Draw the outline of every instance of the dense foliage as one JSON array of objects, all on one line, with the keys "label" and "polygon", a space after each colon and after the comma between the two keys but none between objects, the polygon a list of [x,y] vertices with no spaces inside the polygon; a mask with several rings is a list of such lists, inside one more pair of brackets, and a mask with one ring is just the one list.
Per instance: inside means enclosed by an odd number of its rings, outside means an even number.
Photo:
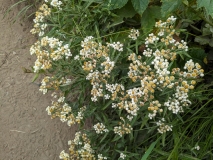
[{"label": "dense foliage", "polygon": [[[212,159],[213,134],[212,119],[212,61],[213,9],[213,1],[208,0],[90,0],[44,0],[35,15],[34,26],[30,33],[38,35],[38,41],[30,48],[30,53],[38,58],[32,68],[35,73],[34,81],[40,75],[44,75],[40,88],[43,93],[52,92],[52,104],[45,109],[52,118],[58,118],[69,125],[79,124],[79,130],[75,135],[75,139],[69,141],[69,150],[60,152],[60,159],[136,159],[140,160],[151,159]],[[85,130],[84,126],[87,119],[92,120],[93,125],[89,130]]]}]

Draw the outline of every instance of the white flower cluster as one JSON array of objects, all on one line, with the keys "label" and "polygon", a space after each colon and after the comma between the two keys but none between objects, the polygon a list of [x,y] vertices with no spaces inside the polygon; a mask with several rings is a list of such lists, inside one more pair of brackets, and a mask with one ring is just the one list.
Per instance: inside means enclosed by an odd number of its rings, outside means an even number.
[{"label": "white flower cluster", "polygon": [[144,79],[140,76],[141,72],[144,76],[147,75],[150,70],[151,72],[151,67],[145,62],[141,62],[141,58],[140,56],[136,56],[135,52],[134,54],[133,52],[128,58],[128,60],[133,61],[133,63],[130,63],[129,68],[128,77],[134,82],[135,82],[138,80]]},{"label": "white flower cluster", "polygon": [[151,57],[153,53],[152,49],[148,48],[143,51],[143,55],[147,57]]},{"label": "white flower cluster", "polygon": [[75,145],[82,145],[82,144],[81,140],[80,142],[81,132],[77,132],[76,131],[74,140],[72,141],[68,141],[68,145],[69,145],[73,144],[71,143],[74,142]]},{"label": "white flower cluster", "polygon": [[52,61],[56,61],[62,59],[64,56],[67,60],[72,55],[70,50],[68,44],[63,45],[63,42],[58,40],[58,39],[51,37],[44,37],[39,41],[38,41],[33,45],[32,45],[30,49],[30,53],[31,55],[35,54],[37,57],[37,61],[36,59],[34,67],[34,72],[37,72],[42,69],[45,70],[50,69],[52,66]]},{"label": "white flower cluster", "polygon": [[122,94],[123,96],[125,88],[124,87],[122,84],[114,83],[116,84],[108,84],[107,82],[106,86],[106,90],[110,92],[111,94],[111,99],[114,100],[117,98],[118,93]]},{"label": "white flower cluster", "polygon": [[[176,18],[173,16],[172,16],[168,18],[166,22],[162,22],[161,20],[155,23],[155,27],[165,29],[163,31],[167,28],[168,24],[174,24],[176,22]],[[160,30],[159,34],[161,32]]]},{"label": "white flower cluster", "polygon": [[126,157],[126,155],[124,153],[120,153],[120,157],[118,158],[125,159]]},{"label": "white flower cluster", "polygon": [[46,29],[47,25],[46,23],[45,25],[45,17],[49,16],[51,13],[51,9],[49,8],[48,7],[46,4],[43,4],[36,13],[35,16],[34,20],[32,21],[34,21],[34,25],[33,30],[32,28],[30,32],[33,34],[37,34],[38,32],[38,36],[43,36],[44,34],[44,30]]},{"label": "white flower cluster", "polygon": [[[58,100],[54,101],[52,101],[52,105],[47,107],[46,110],[48,113],[48,115],[51,115],[51,118],[59,117],[62,122],[67,122],[67,125],[70,126],[74,124],[79,123],[81,122],[84,116],[84,111],[86,110],[86,106],[81,107],[78,112],[77,114],[72,112],[72,108],[66,103],[64,103],[65,99],[64,94],[62,93],[58,96],[56,92],[54,92],[50,95],[54,98]],[[51,77],[47,76],[42,80],[41,85],[39,90],[44,94],[47,93],[48,89],[50,89],[59,90],[59,86],[62,85],[67,84],[71,80],[63,77],[58,80]]]},{"label": "white flower cluster", "polygon": [[[159,77],[164,76],[162,77],[169,75],[170,73],[170,71],[168,71],[169,63],[167,59],[165,59],[161,56],[155,56],[154,61],[153,59],[152,63],[154,66],[155,71],[156,69],[156,73]],[[163,81],[164,80],[160,79],[159,83],[163,83]]]},{"label": "white flower cluster", "polygon": [[[102,45],[95,42],[93,37],[91,36],[89,36],[85,38],[84,41],[81,41],[81,45],[82,49],[80,51],[80,55],[79,53],[80,59],[85,60],[87,58],[93,59],[93,58],[97,57],[97,55],[98,52],[100,52],[98,55],[98,56],[102,56],[101,53],[105,54],[104,52],[108,53],[106,52],[108,52],[107,48],[103,47],[105,46],[102,47]],[[103,51],[101,52],[101,50]]]},{"label": "white flower cluster", "polygon": [[156,21],[155,28],[156,26],[159,30],[158,35],[159,37],[157,38],[151,34],[152,35],[148,38],[147,39],[146,44],[154,44],[155,41],[156,43],[156,39],[163,43],[167,46],[170,45],[174,45],[170,48],[173,50],[174,49],[181,49],[187,51],[188,51],[188,47],[186,43],[182,39],[181,42],[176,41],[173,37],[173,36],[175,33],[174,24],[176,20],[177,19],[173,16],[172,16],[168,18],[166,22],[162,22],[161,20],[157,22]]},{"label": "white flower cluster", "polygon": [[194,63],[191,59],[188,61],[187,61],[184,67],[185,70],[186,68],[187,72],[184,72],[183,75],[184,77],[191,78],[189,77],[196,78],[198,76],[203,77],[204,75],[204,71],[198,63]]},{"label": "white flower cluster", "polygon": [[[74,140],[72,140],[68,141],[68,145],[71,147],[69,147],[70,155],[69,154],[70,159],[68,160],[81,159],[83,160],[90,159],[92,160],[95,159],[94,150],[92,148],[91,143],[86,134],[82,134],[81,132],[77,132],[76,131]],[[107,158],[105,157],[103,157],[101,156],[103,155],[99,154],[100,160],[102,160]],[[102,159],[100,158],[102,157],[102,158]]]},{"label": "white flower cluster", "polygon": [[[66,84],[67,80],[68,79],[63,77],[59,80],[54,80],[54,79],[53,77],[45,76],[41,82],[41,84],[39,90],[40,91],[44,94],[46,94],[48,90],[48,89],[55,88],[53,89],[58,90],[60,85]],[[62,97],[57,101],[61,102],[64,101],[64,98]],[[54,93],[53,96],[56,96]]]},{"label": "white flower cluster", "polygon": [[41,82],[41,85],[39,89],[39,91],[40,91],[44,94],[48,93],[46,92],[48,91],[46,86],[50,79],[49,75],[48,77],[47,75],[46,78],[45,76]]},{"label": "white flower cluster", "polygon": [[[93,149],[91,148],[91,145],[89,143],[84,143],[84,144],[81,150],[79,150],[79,153],[83,155],[85,152],[93,153],[94,152]],[[85,158],[86,158],[86,155]],[[83,154],[82,153],[83,153]]]},{"label": "white flower cluster", "polygon": [[110,95],[109,94],[105,94],[104,97],[104,99],[107,99],[105,100],[110,99]]},{"label": "white flower cluster", "polygon": [[57,0],[43,0],[47,3],[48,2],[50,2],[50,5],[57,8],[61,10],[62,9],[61,6],[63,3],[61,1]]},{"label": "white flower cluster", "polygon": [[162,120],[160,120],[157,122],[156,123],[159,128],[157,129],[159,133],[163,134],[164,133],[168,131],[172,131],[172,126],[173,128],[172,124],[171,126],[165,124],[164,121],[165,121],[163,117]]},{"label": "white flower cluster", "polygon": [[70,114],[72,111],[71,107],[66,103],[65,103],[62,108],[62,111],[60,113],[60,119],[62,122],[66,122],[68,120],[67,116],[70,115]]},{"label": "white flower cluster", "polygon": [[200,150],[200,146],[196,145],[194,148],[194,149],[199,150]]},{"label": "white flower cluster", "polygon": [[48,115],[52,115],[52,113],[56,108],[54,105],[52,106],[48,106],[46,109],[46,110],[48,113]]},{"label": "white flower cluster", "polygon": [[84,116],[84,111],[86,110],[86,106],[84,106],[80,108],[80,110],[77,115],[75,119],[76,122],[79,123],[80,123]]},{"label": "white flower cluster", "polygon": [[176,22],[176,18],[173,16],[172,16],[168,18],[166,22],[162,22],[161,20],[155,23],[155,27],[160,28],[166,28],[168,24],[174,24]]},{"label": "white flower cluster", "polygon": [[183,107],[189,106],[191,103],[191,102],[188,98],[188,94],[189,88],[193,89],[195,87],[192,85],[189,86],[187,83],[187,81],[183,81],[182,84],[182,86],[177,86],[176,88],[176,92],[172,95],[172,99],[171,96],[168,101],[163,104],[167,107],[168,107],[168,109],[172,111],[172,113],[176,114],[180,112],[183,112]]},{"label": "white flower cluster", "polygon": [[103,160],[108,158],[106,157],[105,157],[101,154],[98,154],[98,160]]},{"label": "white flower cluster", "polygon": [[[185,49],[183,50],[188,51],[188,47],[186,42],[182,40],[181,39],[181,43],[179,42],[175,42],[174,46],[175,45],[178,49]],[[172,42],[169,43],[174,43],[174,41],[175,41],[174,38]]]},{"label": "white flower cluster", "polygon": [[101,66],[105,67],[104,68],[104,70],[102,70],[102,74],[105,74],[106,76],[109,75],[114,67],[115,64],[114,61],[110,61],[110,58],[108,57],[106,57],[106,62],[105,60],[102,64],[101,62]]},{"label": "white flower cluster", "polygon": [[131,34],[127,36],[133,40],[137,40],[137,37],[138,39],[140,32],[139,34],[139,30],[135,29],[131,29],[130,33]]},{"label": "white flower cluster", "polygon": [[131,133],[131,132],[133,129],[131,125],[125,122],[125,121],[123,117],[120,117],[120,119],[124,122],[119,122],[119,126],[115,126],[114,129],[114,133],[119,135],[121,138],[124,134],[128,134]]},{"label": "white flower cluster", "polygon": [[145,44],[147,48],[149,44],[154,44],[158,42],[159,41],[159,37],[156,36],[152,33],[150,34],[149,35],[145,40]]},{"label": "white flower cluster", "polygon": [[92,88],[91,93],[92,97],[91,100],[95,102],[98,101],[98,97],[102,97],[103,95],[103,89],[101,87],[102,85],[97,82],[100,82],[101,73],[100,72],[96,70],[96,71],[93,72],[88,74],[86,77],[87,80],[91,80]]},{"label": "white flower cluster", "polygon": [[59,158],[65,160],[69,160],[69,154],[67,152],[66,154],[64,150],[60,153]]},{"label": "white flower cluster", "polygon": [[59,96],[58,102],[60,103],[64,102],[65,98],[66,97],[62,96],[60,98]]},{"label": "white flower cluster", "polygon": [[182,106],[181,106],[179,101],[178,100],[169,98],[169,100],[163,104],[167,107],[169,108],[167,109],[172,111],[172,113],[176,114],[180,112],[183,112],[183,110]]},{"label": "white flower cluster", "polygon": [[110,74],[113,69],[115,65],[115,62],[111,60],[109,56],[108,55],[109,49],[108,47],[110,46],[117,50],[120,50],[122,45],[119,42],[111,44],[108,44],[108,46],[105,46],[99,43],[95,42],[93,37],[89,36],[84,39],[85,40],[81,42],[81,46],[83,47],[80,51],[79,58],[75,58],[80,60],[84,60],[84,64],[82,67],[84,71],[89,72],[86,77],[87,80],[90,80],[92,86],[91,95],[92,95],[91,100],[95,102],[98,101],[98,97],[105,97],[103,98],[108,99],[111,97],[111,99],[116,98],[116,94],[114,90],[114,94],[113,92],[111,96],[109,94],[104,95],[103,91],[104,91],[105,86],[107,89],[107,78],[110,78]]},{"label": "white flower cluster", "polygon": [[161,112],[159,113],[163,112],[163,109],[160,107],[162,106],[158,100],[157,100],[150,102],[148,109],[150,111],[151,111],[153,112],[148,114],[149,119],[153,119],[157,114],[157,112]]},{"label": "white flower cluster", "polygon": [[122,50],[123,52],[123,44],[119,42],[114,42],[112,43],[108,43],[107,46],[110,47],[111,47],[116,50],[121,52]]},{"label": "white flower cluster", "polygon": [[[138,111],[145,103],[149,103],[148,110],[149,111],[148,115],[149,119],[154,119],[157,115],[162,116],[162,112],[165,111],[165,106],[169,112],[170,111],[174,114],[180,113],[184,111],[184,107],[188,106],[192,103],[188,98],[188,92],[193,89],[196,83],[195,78],[204,76],[204,71],[198,63],[195,63],[191,60],[187,61],[184,68],[184,69],[188,71],[182,71],[178,68],[173,68],[171,72],[170,71],[171,61],[174,61],[176,58],[176,52],[182,51],[187,52],[188,48],[185,41],[176,41],[173,37],[175,30],[173,29],[173,25],[176,19],[177,18],[171,17],[165,22],[160,21],[155,24],[159,29],[159,33],[155,34],[152,33],[147,37],[145,42],[146,48],[143,52],[144,57],[143,58],[139,55],[132,53],[127,59],[133,62],[129,64],[129,70],[128,75],[130,79],[134,82],[141,82],[139,87],[135,87],[126,91],[124,97],[120,98],[120,102],[116,103],[113,103],[112,107],[122,109],[124,109],[133,116],[136,116]],[[159,121],[157,124],[159,127],[158,131],[161,133],[172,130],[172,126],[166,125],[164,121]],[[155,92],[159,92],[170,91],[171,92],[171,96],[168,100],[158,99]],[[152,101],[157,99],[160,101]]]},{"label": "white flower cluster", "polygon": [[109,132],[108,128],[107,130],[104,124],[102,123],[98,123],[93,126],[93,127],[95,130],[97,134],[101,134],[105,132]]}]

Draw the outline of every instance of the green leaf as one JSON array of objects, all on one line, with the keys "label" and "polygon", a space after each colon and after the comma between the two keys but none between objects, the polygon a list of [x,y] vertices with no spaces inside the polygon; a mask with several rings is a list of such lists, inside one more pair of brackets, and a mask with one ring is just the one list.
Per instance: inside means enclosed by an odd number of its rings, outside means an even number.
[{"label": "green leaf", "polygon": [[200,48],[191,48],[188,53],[192,58],[191,58],[195,63],[199,63],[200,65],[204,65],[204,61],[203,63],[204,58],[208,55],[205,53],[205,50]]},{"label": "green leaf", "polygon": [[123,8],[121,7],[125,6],[125,4],[129,1],[127,0],[110,0],[109,5],[108,3],[110,10],[111,10],[119,8]]},{"label": "green leaf", "polygon": [[163,156],[168,157],[169,155],[169,153],[158,149],[154,149],[154,151]]},{"label": "green leaf", "polygon": [[108,103],[107,101],[107,104],[103,106],[102,110],[105,110],[108,106],[112,104],[113,101],[111,99]]},{"label": "green leaf", "polygon": [[142,16],[141,23],[143,30],[146,35],[146,33],[148,34],[152,29],[155,24],[156,20],[156,19],[160,19],[161,18],[160,7],[158,6],[149,6],[144,12]]},{"label": "green leaf", "polygon": [[166,133],[165,133],[163,134],[162,135],[162,145],[164,148],[165,144],[166,138]]},{"label": "green leaf", "polygon": [[183,3],[188,6],[189,4],[188,0],[183,0]]},{"label": "green leaf", "polygon": [[159,138],[154,142],[153,142],[145,153],[141,159],[142,160],[146,160],[152,151],[159,140],[161,138]]},{"label": "green leaf", "polygon": [[213,0],[197,0],[197,7],[198,9],[202,7],[204,7],[205,10],[207,14],[211,16],[212,18],[213,16]]},{"label": "green leaf", "polygon": [[131,2],[129,1],[125,6],[120,9],[118,9],[117,14],[118,15],[121,17],[130,18],[131,18],[137,13],[133,7]]},{"label": "green leaf", "polygon": [[198,36],[196,37],[195,38],[195,42],[197,42],[201,45],[204,45],[209,44],[210,40],[209,36]]},{"label": "green leaf", "polygon": [[113,19],[113,23],[108,26],[107,25],[107,29],[108,29],[115,26],[120,24],[124,22],[123,19],[124,18],[119,16]]},{"label": "green leaf", "polygon": [[33,82],[38,78],[39,74],[40,73],[36,73],[34,77],[33,78],[32,82]]},{"label": "green leaf", "polygon": [[137,12],[138,13],[141,15],[142,15],[144,11],[145,11],[148,6],[149,2],[149,0],[131,0],[132,4],[134,8]]},{"label": "green leaf", "polygon": [[110,142],[113,142],[117,141],[122,138],[118,135],[115,135],[114,139]]},{"label": "green leaf", "polygon": [[198,158],[194,157],[190,155],[180,153],[179,155],[180,159],[189,160],[201,160]]},{"label": "green leaf", "polygon": [[167,16],[167,15],[179,7],[179,6],[182,2],[182,0],[162,0],[161,12],[163,17]]},{"label": "green leaf", "polygon": [[100,141],[101,144],[106,138],[109,133],[108,131],[107,133],[105,133],[103,137]]}]

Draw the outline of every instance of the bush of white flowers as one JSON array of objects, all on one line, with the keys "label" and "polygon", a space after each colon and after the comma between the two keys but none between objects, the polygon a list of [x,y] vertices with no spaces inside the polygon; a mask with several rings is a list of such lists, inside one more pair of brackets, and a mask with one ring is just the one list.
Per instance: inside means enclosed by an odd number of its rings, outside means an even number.
[{"label": "bush of white flowers", "polygon": [[[155,24],[155,29],[145,37],[139,28],[127,27],[116,31],[116,27],[111,30],[102,26],[110,22],[113,14],[105,8],[101,9],[101,2],[80,2],[70,1],[46,0],[36,13],[34,21],[34,27],[31,31],[32,34],[38,35],[38,41],[30,48],[30,54],[36,56],[37,58],[33,67],[35,74],[45,75],[41,83],[40,90],[44,95],[48,92],[52,92],[52,103],[46,109],[47,113],[53,118],[58,118],[69,126],[75,124],[79,124],[79,130],[75,135],[73,140],[68,141],[69,149],[60,153],[59,158],[66,160],[80,159],[84,160],[125,159],[140,159],[145,155],[151,159],[159,155],[173,146],[173,142],[172,137],[181,131],[180,127],[176,127],[184,120],[185,111],[188,111],[193,103],[193,98],[192,94],[199,79],[204,76],[204,71],[200,65],[189,58],[188,52],[189,48],[184,40],[177,40],[173,37],[180,32],[175,29],[176,18],[172,15],[164,21],[159,20]],[[92,120],[93,125],[88,131],[82,128],[88,118]],[[152,150],[155,146],[162,148],[162,152],[156,150],[151,157]],[[139,48],[143,46],[142,50]],[[108,18],[104,17],[105,14]]]}]

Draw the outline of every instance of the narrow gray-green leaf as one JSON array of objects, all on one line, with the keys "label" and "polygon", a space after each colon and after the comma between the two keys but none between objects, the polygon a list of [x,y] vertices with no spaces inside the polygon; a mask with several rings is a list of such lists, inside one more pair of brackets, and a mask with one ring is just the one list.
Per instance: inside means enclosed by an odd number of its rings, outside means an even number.
[{"label": "narrow gray-green leaf", "polygon": [[145,153],[141,159],[142,160],[146,160],[152,151],[159,140],[161,138],[159,138],[154,142],[153,142]]}]

